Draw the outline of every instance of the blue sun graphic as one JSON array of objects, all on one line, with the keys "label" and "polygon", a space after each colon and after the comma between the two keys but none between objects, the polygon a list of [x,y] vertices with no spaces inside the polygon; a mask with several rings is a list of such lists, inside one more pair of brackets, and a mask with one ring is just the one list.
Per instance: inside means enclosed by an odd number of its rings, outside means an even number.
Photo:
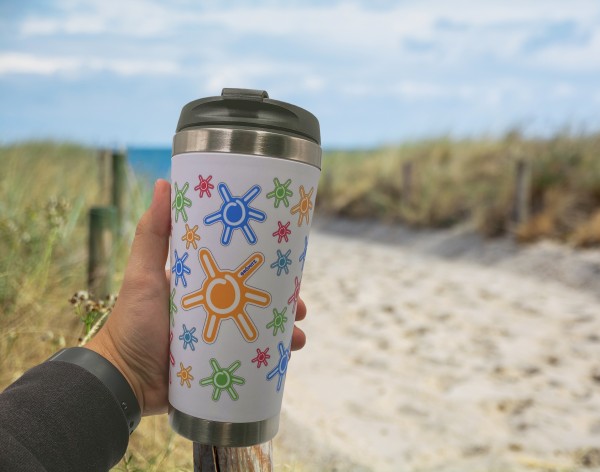
[{"label": "blue sun graphic", "polygon": [[277,253],[276,260],[269,266],[272,268],[277,269],[277,276],[281,276],[280,275],[283,270],[287,275],[289,272],[288,266],[293,262],[289,258],[291,252],[291,248],[284,255],[281,250],[277,249]]},{"label": "blue sun graphic", "polygon": [[302,264],[302,270],[304,269],[304,265],[307,253],[308,245],[308,237],[305,236],[305,240],[304,249],[299,258],[299,262],[303,263]]},{"label": "blue sun graphic", "polygon": [[290,350],[285,348],[282,342],[278,342],[278,346],[280,358],[276,367],[267,374],[266,378],[270,381],[277,375],[279,376],[278,378],[277,391],[279,392],[281,389],[282,383],[287,371],[288,363],[291,355]]},{"label": "blue sun graphic", "polygon": [[250,204],[258,195],[261,191],[261,187],[257,185],[252,186],[242,197],[233,196],[225,183],[218,183],[218,191],[223,201],[220,209],[204,218],[204,224],[211,225],[220,221],[223,225],[223,231],[221,237],[221,244],[226,246],[230,244],[234,231],[240,229],[249,244],[256,244],[257,240],[256,235],[250,225],[251,220],[262,222],[266,220],[266,213],[250,206]]},{"label": "blue sun graphic", "polygon": [[180,259],[177,252],[176,249],[174,253],[175,257],[175,262],[172,268],[171,272],[175,274],[175,286],[177,286],[179,279],[181,279],[184,287],[187,287],[187,282],[184,274],[190,274],[191,272],[190,268],[184,264],[188,257],[188,253],[186,251]]},{"label": "blue sun graphic", "polygon": [[188,345],[192,351],[195,351],[194,343],[198,343],[198,338],[194,336],[196,329],[194,326],[191,330],[188,330],[185,324],[183,326],[183,334],[179,336],[179,340],[182,340],[184,349],[187,349]]}]

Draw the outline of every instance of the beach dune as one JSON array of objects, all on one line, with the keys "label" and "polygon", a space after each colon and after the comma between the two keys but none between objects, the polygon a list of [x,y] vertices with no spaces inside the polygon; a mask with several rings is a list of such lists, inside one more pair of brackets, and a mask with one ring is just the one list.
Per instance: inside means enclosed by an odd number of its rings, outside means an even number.
[{"label": "beach dune", "polygon": [[508,239],[485,242],[468,231],[416,232],[366,222],[359,224],[340,221],[319,223],[312,233],[301,293],[309,308],[309,316],[301,325],[308,335],[307,348],[293,356],[286,381],[281,431],[275,441],[275,460],[297,470],[451,471],[576,470],[600,467],[600,300],[597,295],[600,253],[596,251],[579,252],[557,244],[543,243],[519,249]]}]

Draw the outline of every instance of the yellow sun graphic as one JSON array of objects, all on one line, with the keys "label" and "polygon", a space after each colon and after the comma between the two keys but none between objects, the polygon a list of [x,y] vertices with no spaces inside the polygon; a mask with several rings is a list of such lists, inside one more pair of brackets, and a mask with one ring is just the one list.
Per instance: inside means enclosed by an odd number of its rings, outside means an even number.
[{"label": "yellow sun graphic", "polygon": [[195,233],[198,229],[198,225],[196,225],[191,229],[186,222],[186,234],[180,240],[185,241],[186,245],[186,250],[188,250],[190,245],[192,245],[194,249],[197,249],[197,245],[196,241],[201,239],[201,237]]},{"label": "yellow sun graphic", "polygon": [[299,213],[299,216],[297,225],[302,227],[302,222],[305,217],[306,223],[309,224],[310,210],[314,207],[311,199],[314,189],[312,187],[307,195],[304,188],[301,184],[300,189],[300,198],[299,203],[292,207],[291,214]]},{"label": "yellow sun graphic", "polygon": [[186,311],[201,305],[206,310],[207,316],[202,335],[203,340],[207,343],[213,343],[217,337],[222,320],[231,318],[234,322],[247,342],[254,342],[258,336],[258,330],[245,310],[247,303],[266,308],[271,302],[271,297],[268,292],[246,285],[246,280],[264,264],[264,256],[260,253],[255,253],[250,256],[234,270],[221,269],[216,262],[212,253],[206,248],[200,248],[199,253],[199,260],[202,267],[207,276],[199,290],[184,296],[181,301],[181,305]]},{"label": "yellow sun graphic", "polygon": [[184,367],[184,364],[180,362],[180,370],[181,371],[177,372],[177,376],[180,377],[181,386],[183,386],[185,381],[185,383],[188,388],[192,388],[191,387],[190,381],[194,379],[190,372],[192,368],[192,366]]}]

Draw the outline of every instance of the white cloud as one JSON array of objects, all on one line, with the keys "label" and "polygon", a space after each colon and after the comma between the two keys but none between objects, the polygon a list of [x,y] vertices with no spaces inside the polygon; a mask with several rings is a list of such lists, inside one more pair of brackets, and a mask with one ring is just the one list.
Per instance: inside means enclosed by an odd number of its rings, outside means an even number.
[{"label": "white cloud", "polygon": [[385,106],[383,97],[415,113],[431,113],[431,124],[437,121],[436,113],[461,116],[480,113],[484,121],[518,114],[530,108],[540,115],[557,113],[582,99],[599,100],[598,91],[590,85],[589,72],[600,72],[600,0],[422,0],[387,2],[390,6],[373,8],[369,0],[322,2],[315,0],[287,2],[234,2],[186,0],[51,0],[52,10],[47,14],[34,14],[14,23],[15,38],[0,34],[9,47],[0,47],[0,75],[25,74],[66,77],[90,76],[99,71],[121,76],[177,75],[177,88],[170,91],[184,97],[216,94],[224,85],[267,89],[273,98],[301,99],[324,109],[334,102],[341,127],[345,117],[341,104],[356,103],[366,107]]},{"label": "white cloud", "polygon": [[5,53],[0,55],[0,75],[17,74],[51,75],[60,72],[71,72],[77,69],[77,61],[71,58],[42,58],[27,54],[15,53]]},{"label": "white cloud", "polygon": [[559,64],[562,69],[569,70],[579,70],[583,71],[600,70],[600,27],[585,44],[579,45],[568,45],[560,44],[554,45],[541,51],[536,55],[535,59],[538,64],[552,67]]},{"label": "white cloud", "polygon": [[[572,22],[580,30],[596,38],[590,44],[564,46],[559,44],[538,52],[533,60],[538,64],[554,68],[587,69],[600,67],[600,3],[587,0],[528,0],[488,0],[481,2],[470,0],[424,0],[417,2],[403,2],[389,8],[371,9],[367,3],[350,2],[322,5],[309,2],[275,7],[271,4],[223,6],[220,2],[202,3],[195,1],[168,2],[153,0],[58,0],[57,4],[60,14],[50,17],[32,16],[23,22],[19,30],[24,37],[58,35],[119,36],[133,38],[166,38],[184,54],[192,54],[207,42],[234,58],[238,56],[235,50],[227,50],[229,41],[252,36],[272,38],[275,42],[284,38],[287,44],[337,59],[354,57],[358,63],[405,66],[432,65],[464,65],[481,58],[494,58],[509,62],[531,63],[531,58],[524,54],[523,47],[532,37],[554,23]],[[203,35],[203,31],[210,31],[209,35],[203,38],[203,45],[190,43],[187,38]],[[410,44],[431,44],[431,50],[412,50]]]},{"label": "white cloud", "polygon": [[323,91],[326,85],[326,82],[323,77],[312,74],[306,74],[302,79],[302,85],[304,89],[313,92]]},{"label": "white cloud", "polygon": [[574,96],[576,92],[575,88],[571,84],[565,83],[557,83],[552,89],[552,95],[557,98],[561,99],[570,98]]},{"label": "white cloud", "polygon": [[535,95],[534,90],[530,87],[514,80],[506,80],[498,79],[482,85],[470,85],[466,84],[454,85],[443,81],[437,82],[403,80],[387,84],[377,89],[358,83],[345,84],[339,92],[351,98],[369,98],[388,97],[405,102],[412,102],[421,103],[428,102],[433,103],[445,100],[461,102],[476,107],[482,105],[490,107],[503,106],[510,102],[524,104],[531,103]]},{"label": "white cloud", "polygon": [[[320,52],[353,53],[359,57],[386,58],[402,62],[413,59],[456,61],[467,60],[475,56],[491,56],[510,59],[520,54],[524,43],[540,30],[554,23],[574,22],[581,30],[600,32],[600,3],[595,4],[587,0],[575,0],[568,2],[557,0],[523,2],[518,0],[475,2],[471,0],[440,1],[426,0],[412,3],[405,2],[389,9],[374,10],[356,3],[341,3],[325,6],[296,6],[287,8],[257,7],[242,7],[205,11],[193,17],[193,21],[206,25],[219,25],[229,34],[238,37],[249,34],[294,39],[300,44],[309,45]],[[439,54],[432,54],[425,51],[412,52],[405,47],[405,42],[430,43],[439,49]],[[442,29],[441,24],[459,25],[455,28]],[[584,51],[581,59],[592,58]]]},{"label": "white cloud", "polygon": [[82,69],[88,68],[92,70],[103,71],[110,71],[122,76],[143,75],[169,75],[176,74],[180,69],[177,63],[166,61],[131,60],[129,59],[122,60],[118,59],[91,59],[87,61],[82,61]]},{"label": "white cloud", "polygon": [[132,37],[151,37],[171,31],[176,31],[178,25],[188,18],[186,10],[181,10],[171,7],[166,3],[142,0],[57,0],[55,6],[61,14],[51,17],[43,17],[36,15],[26,18],[20,28],[21,34],[26,37],[44,36],[64,34],[69,35],[90,35],[117,34]]},{"label": "white cloud", "polygon": [[19,74],[47,75],[62,74],[71,75],[84,73],[90,71],[108,71],[122,76],[126,76],[150,74],[154,75],[173,74],[179,70],[177,64],[165,61],[152,61],[113,59],[70,57],[45,57],[36,55],[19,53],[0,53],[0,75]]},{"label": "white cloud", "polygon": [[403,81],[392,87],[392,91],[398,96],[403,98],[420,99],[440,98],[454,94],[448,87],[444,87],[438,84],[426,83],[427,82]]},{"label": "white cloud", "polygon": [[21,32],[25,37],[34,36],[48,36],[60,34],[100,34],[104,32],[106,28],[106,24],[103,19],[94,15],[74,15],[60,19],[56,19],[36,17],[29,18],[24,21],[21,27]]},{"label": "white cloud", "polygon": [[269,93],[274,96],[281,96],[300,91],[312,93],[320,93],[327,87],[327,78],[313,69],[311,64],[264,59],[257,57],[249,57],[232,60],[222,57],[208,60],[186,72],[190,76],[203,85],[199,93],[213,94],[225,86],[231,86],[251,88],[268,88]]}]

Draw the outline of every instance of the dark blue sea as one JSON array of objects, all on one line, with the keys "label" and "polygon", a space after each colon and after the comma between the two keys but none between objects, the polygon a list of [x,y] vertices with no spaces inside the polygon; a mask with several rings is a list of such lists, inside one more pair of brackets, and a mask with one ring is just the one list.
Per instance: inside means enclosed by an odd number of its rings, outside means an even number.
[{"label": "dark blue sea", "polygon": [[153,148],[129,147],[127,150],[128,160],[135,173],[138,178],[145,178],[153,181],[159,178],[170,180],[171,148]]}]

